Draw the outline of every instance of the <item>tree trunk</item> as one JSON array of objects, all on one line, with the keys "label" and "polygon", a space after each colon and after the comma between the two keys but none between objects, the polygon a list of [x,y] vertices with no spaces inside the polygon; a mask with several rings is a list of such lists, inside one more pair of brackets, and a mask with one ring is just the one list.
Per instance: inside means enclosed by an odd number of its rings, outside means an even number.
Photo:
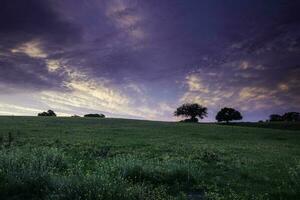
[{"label": "tree trunk", "polygon": [[197,120],[196,116],[191,116],[190,120],[192,121],[190,122],[198,122],[198,118]]}]

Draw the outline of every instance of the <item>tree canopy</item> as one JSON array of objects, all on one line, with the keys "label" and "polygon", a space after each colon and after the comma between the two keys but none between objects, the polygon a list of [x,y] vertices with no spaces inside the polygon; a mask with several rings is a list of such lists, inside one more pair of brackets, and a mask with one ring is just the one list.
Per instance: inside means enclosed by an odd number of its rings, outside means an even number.
[{"label": "tree canopy", "polygon": [[296,112],[288,112],[282,115],[282,116],[278,114],[273,114],[269,116],[269,120],[273,122],[280,121],[300,121],[300,113]]},{"label": "tree canopy", "polygon": [[179,107],[178,107],[174,113],[175,116],[181,116],[189,118],[184,121],[191,122],[198,122],[198,118],[202,119],[207,116],[207,108],[200,105],[196,103],[190,104],[191,103],[186,103]]},{"label": "tree canopy", "polygon": [[300,121],[300,113],[296,112],[288,112],[286,113],[282,116],[282,117],[284,121]]},{"label": "tree canopy", "polygon": [[269,120],[273,122],[276,121],[283,121],[283,119],[281,115],[277,114],[273,114],[269,116]]},{"label": "tree canopy", "polygon": [[54,116],[55,118],[56,115],[54,111],[53,110],[49,110],[46,112],[38,113],[38,116]]},{"label": "tree canopy", "polygon": [[240,112],[234,109],[235,108],[229,108],[225,107],[223,108],[218,112],[216,116],[216,120],[219,122],[221,122],[225,121],[227,123],[230,121],[237,120],[241,120],[243,118]]},{"label": "tree canopy", "polygon": [[105,118],[105,115],[103,114],[87,114],[83,116],[86,117],[94,117],[101,118]]}]

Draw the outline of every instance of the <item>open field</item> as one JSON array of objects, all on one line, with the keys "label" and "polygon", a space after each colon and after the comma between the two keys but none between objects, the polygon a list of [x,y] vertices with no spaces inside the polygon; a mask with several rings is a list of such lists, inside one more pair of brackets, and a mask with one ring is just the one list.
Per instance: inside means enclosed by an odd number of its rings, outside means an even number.
[{"label": "open field", "polygon": [[133,199],[281,199],[300,199],[300,131],[295,131],[209,124],[172,123],[117,119],[67,118],[37,117],[0,117],[0,199]]},{"label": "open field", "polygon": [[280,129],[287,130],[296,130],[300,131],[300,122],[257,122],[259,123],[253,122],[239,122],[235,123],[230,123],[230,125],[235,126],[253,127],[262,128]]}]

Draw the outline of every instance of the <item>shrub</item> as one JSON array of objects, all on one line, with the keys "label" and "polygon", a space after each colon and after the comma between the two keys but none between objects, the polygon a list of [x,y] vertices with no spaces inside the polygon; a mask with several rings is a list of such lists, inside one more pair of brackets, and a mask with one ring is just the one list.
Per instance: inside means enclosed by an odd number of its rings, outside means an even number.
[{"label": "shrub", "polygon": [[105,115],[103,114],[87,114],[83,116],[86,117],[94,117],[101,118],[105,118]]},{"label": "shrub", "polygon": [[54,116],[55,118],[56,115],[54,111],[50,110],[49,110],[46,112],[38,113],[38,116]]},{"label": "shrub", "polygon": [[201,156],[201,160],[205,161],[206,162],[216,162],[220,161],[220,158],[218,154],[214,152],[208,151],[204,151]]}]

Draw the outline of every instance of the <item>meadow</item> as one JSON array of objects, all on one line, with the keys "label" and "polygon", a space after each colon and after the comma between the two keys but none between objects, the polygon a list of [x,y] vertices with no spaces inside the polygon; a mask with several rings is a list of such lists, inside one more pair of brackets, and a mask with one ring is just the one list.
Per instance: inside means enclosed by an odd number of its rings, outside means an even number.
[{"label": "meadow", "polygon": [[262,128],[281,129],[286,130],[300,130],[300,122],[290,122],[286,121],[284,122],[237,122],[231,123],[228,125],[235,126],[253,127]]},{"label": "meadow", "polygon": [[228,125],[162,122],[120,119],[73,118],[51,117],[0,117],[0,199],[109,199],[113,200],[122,199],[151,199],[155,200],[164,199],[291,199],[300,199],[300,130],[293,128],[275,129],[278,125],[266,128],[234,125]]}]

